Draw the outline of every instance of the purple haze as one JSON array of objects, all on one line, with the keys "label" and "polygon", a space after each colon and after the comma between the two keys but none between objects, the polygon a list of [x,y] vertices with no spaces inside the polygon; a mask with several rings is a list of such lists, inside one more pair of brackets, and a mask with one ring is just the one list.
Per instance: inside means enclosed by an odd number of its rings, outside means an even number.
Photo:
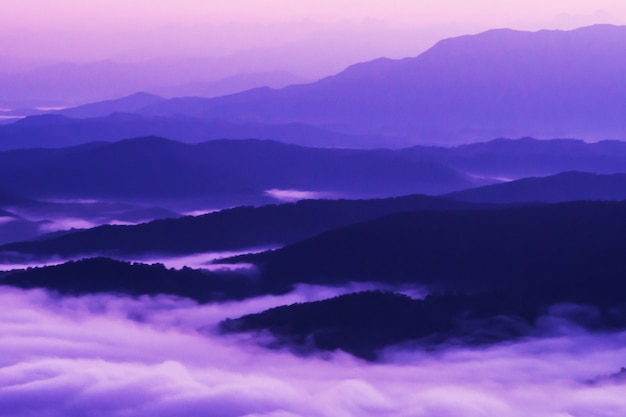
[{"label": "purple haze", "polygon": [[292,86],[278,90],[255,90],[213,99],[176,99],[146,107],[142,114],[163,116],[179,114],[210,119],[273,123],[301,123],[325,127],[342,133],[359,135],[368,134],[386,136],[380,146],[390,146],[408,138],[415,144],[469,143],[488,138],[529,136],[539,138],[571,137],[592,140],[626,138],[625,100],[626,92],[623,76],[626,71],[626,26],[597,25],[570,31],[549,31],[525,32],[502,29],[444,40],[417,57],[399,60],[381,59],[354,65],[334,76],[309,84]]},{"label": "purple haze", "polygon": [[612,376],[624,365],[626,333],[592,336],[549,318],[544,321],[554,334],[550,337],[482,349],[453,348],[432,354],[401,350],[389,350],[383,363],[369,365],[340,352],[321,357],[302,358],[283,351],[263,350],[247,337],[219,337],[212,329],[217,320],[291,302],[307,300],[306,291],[282,297],[269,297],[234,303],[198,305],[190,301],[167,297],[133,299],[113,296],[66,298],[40,291],[25,291],[1,287],[0,300],[4,312],[0,319],[0,416],[158,416],[250,416],[281,417],[310,416],[452,416],[551,417],[592,415],[602,417],[623,415],[626,411],[623,380]]}]

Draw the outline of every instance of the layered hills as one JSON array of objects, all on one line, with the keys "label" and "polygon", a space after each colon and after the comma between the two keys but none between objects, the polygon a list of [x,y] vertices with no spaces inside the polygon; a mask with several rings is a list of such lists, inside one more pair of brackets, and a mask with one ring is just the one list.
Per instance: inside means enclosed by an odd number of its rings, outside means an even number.
[{"label": "layered hills", "polygon": [[624,328],[626,307],[621,296],[624,290],[623,272],[626,267],[622,254],[626,246],[626,207],[624,202],[576,202],[536,206],[400,213],[336,229],[267,253],[236,258],[231,261],[255,262],[258,269],[247,272],[207,272],[188,270],[167,270],[163,266],[131,264],[99,258],[50,267],[7,272],[0,279],[1,284],[30,288],[47,288],[68,294],[117,293],[136,295],[168,294],[192,298],[201,302],[289,292],[298,282],[339,286],[356,281],[374,281],[388,286],[402,283],[426,287],[432,294],[423,300],[390,293],[357,293],[314,303],[286,306],[223,322],[221,329],[226,332],[268,331],[276,337],[268,343],[273,347],[287,346],[301,353],[341,349],[368,360],[375,359],[389,346],[405,343],[430,349],[451,344],[478,345],[535,336],[550,331],[549,323],[580,326],[590,330],[610,331]]},{"label": "layered hills", "polygon": [[487,137],[577,137],[593,140],[625,137],[626,123],[623,118],[626,89],[622,75],[626,70],[625,45],[626,27],[600,25],[569,31],[522,32],[503,29],[443,40],[419,56],[400,60],[381,59],[355,65],[336,75],[310,84],[291,86],[279,90],[259,89],[213,99],[187,98],[172,99],[143,109],[141,114],[162,116],[178,114],[207,119],[275,123],[297,122],[326,127],[343,133],[380,134],[402,138],[408,137],[416,143],[456,143],[473,141]]},{"label": "layered hills", "polygon": [[146,254],[185,254],[203,252],[230,251],[252,248],[280,246],[317,235],[335,228],[398,212],[422,210],[453,210],[473,208],[477,206],[444,198],[416,195],[398,198],[366,200],[305,200],[294,203],[256,207],[238,207],[199,216],[160,220],[133,226],[114,226],[108,225],[32,241],[4,245],[0,250],[32,256],[45,257],[56,255],[64,257],[99,254],[133,255]]},{"label": "layered hills", "polygon": [[149,137],[110,143],[92,143],[69,148],[18,150],[0,153],[0,181],[8,192],[15,192],[35,198],[77,198],[163,202],[189,200],[206,200],[207,206],[212,208],[245,203],[255,203],[272,200],[265,193],[270,189],[311,191],[356,197],[377,197],[419,193],[435,194],[467,188],[480,182],[438,163],[426,160],[417,160],[408,155],[387,150],[359,150],[308,148],[271,141],[253,140],[224,140],[193,144],[186,144],[155,137]]},{"label": "layered hills", "polygon": [[[586,140],[623,139],[626,134],[624,117],[626,90],[622,75],[626,70],[625,46],[626,26],[597,25],[569,31],[550,31],[526,32],[502,29],[442,40],[425,52],[417,56],[398,60],[383,58],[354,65],[337,74],[312,83],[293,85],[278,89],[260,88],[214,98],[180,97],[167,100],[144,93],[61,111],[69,118],[35,116],[0,128],[0,149],[20,147],[21,142],[30,146],[65,146],[95,140],[113,141],[135,136],[158,135],[186,141],[202,141],[219,138],[259,138],[283,140],[311,146],[343,146],[356,147],[379,146],[395,148],[412,145],[449,145],[501,137],[582,138]],[[42,125],[52,129],[47,141]]]},{"label": "layered hills", "polygon": [[626,174],[619,174],[605,175],[573,171],[569,171],[552,176],[523,178],[515,181],[491,185],[452,193],[447,196],[458,200],[475,202],[503,204],[533,202],[547,202],[551,203],[568,201],[583,200],[626,200]]},{"label": "layered hills", "polygon": [[593,279],[597,281],[621,279],[626,263],[620,254],[626,247],[626,202],[571,202],[557,204],[464,211],[428,211],[396,214],[330,231],[271,252],[237,257],[231,261],[253,262],[259,267],[263,276],[280,283],[303,282],[323,284],[340,282],[381,280],[388,282],[428,285],[441,289],[463,289],[473,291],[481,289],[520,288],[545,280],[567,286],[581,278]]}]

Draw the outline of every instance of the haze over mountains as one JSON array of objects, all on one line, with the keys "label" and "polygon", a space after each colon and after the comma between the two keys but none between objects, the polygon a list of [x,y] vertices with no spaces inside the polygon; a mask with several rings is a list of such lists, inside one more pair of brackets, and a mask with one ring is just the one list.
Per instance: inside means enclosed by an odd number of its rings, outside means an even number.
[{"label": "haze over mountains", "polygon": [[[21,149],[0,155],[2,188],[10,193],[33,199],[92,199],[139,203],[143,206],[130,209],[148,212],[154,204],[177,208],[222,207],[235,204],[259,204],[275,201],[272,191],[313,192],[308,196],[357,197],[384,197],[416,193],[439,194],[457,191],[455,198],[489,202],[538,202],[621,198],[621,176],[608,177],[569,173],[551,178],[524,181],[473,190],[467,189],[499,181],[575,171],[602,174],[622,173],[626,164],[626,146],[620,141],[585,142],[577,140],[500,139],[451,147],[420,146],[424,142],[452,143],[502,134],[570,135],[592,140],[611,136],[603,126],[619,131],[624,123],[619,117],[626,93],[622,78],[625,27],[601,25],[569,31],[524,32],[499,30],[444,40],[417,57],[400,60],[381,59],[352,66],[339,74],[317,82],[273,90],[263,88],[213,99],[193,98],[167,99],[147,92],[50,112],[0,127],[0,149]],[[269,138],[312,146],[395,147],[408,142],[419,145],[393,151],[383,149],[356,151],[295,147],[267,141],[216,141],[191,145],[153,138],[117,141],[147,135],[157,135],[189,144],[223,138]],[[4,207],[16,220],[25,213],[4,202]],[[593,130],[595,137],[584,133],[583,124]],[[544,127],[559,128],[545,134]],[[24,150],[35,147],[58,148]]]},{"label": "haze over mountains", "polygon": [[77,63],[59,63],[40,66],[27,71],[0,73],[0,86],[4,94],[0,101],[0,107],[27,109],[35,107],[49,107],[70,106],[128,95],[138,91],[148,91],[168,97],[187,96],[211,97],[239,92],[253,88],[265,86],[277,88],[307,80],[286,71],[279,71],[261,68],[254,73],[247,69],[245,57],[234,57],[230,59],[210,58],[203,57],[151,60],[144,62],[118,62],[107,60],[81,64]]},{"label": "haze over mountains", "polygon": [[[397,150],[359,150],[310,148],[258,140],[219,140],[197,144],[186,144],[159,138],[149,137],[110,143],[100,142],[59,149],[35,149],[0,152],[0,178],[5,190],[0,195],[0,207],[11,213],[3,218],[1,243],[34,238],[39,234],[71,227],[81,228],[113,223],[133,223],[174,216],[186,212],[200,212],[238,205],[254,205],[308,198],[370,198],[422,193],[434,195],[448,193],[454,199],[485,203],[528,203],[585,200],[620,200],[626,198],[623,175],[626,165],[626,145],[618,140],[590,143],[574,140],[498,140],[449,148],[421,146]],[[521,180],[483,188],[477,187],[513,178]]]},{"label": "haze over mountains", "polygon": [[[278,125],[259,123],[234,123],[218,121],[210,121],[180,116],[170,117],[153,117],[117,112],[113,112],[109,116],[81,119],[69,118],[59,114],[48,114],[28,117],[0,127],[0,150],[40,147],[64,147],[99,141],[116,141],[124,139],[147,136],[158,136],[189,143],[228,138],[243,139],[256,138],[278,140],[285,142],[308,146],[363,148],[376,146],[384,140],[377,136],[360,136],[338,133],[312,126],[295,123],[291,124]],[[84,111],[82,107],[77,111]]]},{"label": "haze over mountains", "polygon": [[[619,138],[626,130],[621,116],[626,87],[621,81],[626,60],[622,59],[626,27],[598,26],[568,32],[545,31],[533,33],[499,30],[442,41],[417,58],[360,63],[322,81],[277,89],[261,88],[207,100],[199,97],[170,99],[144,92],[37,115],[0,127],[0,261],[5,265],[76,260],[59,265],[0,274],[0,284],[23,288],[44,288],[64,295],[117,294],[116,296],[182,296],[202,303],[289,294],[301,285],[342,287],[359,284],[381,289],[419,288],[432,294],[423,301],[392,293],[368,292],[253,313],[222,322],[220,330],[227,333],[270,331],[269,348],[286,347],[300,353],[340,349],[367,360],[378,360],[381,351],[404,342],[428,349],[452,342],[473,346],[516,340],[536,334],[544,317],[564,302],[582,304],[565,318],[587,331],[622,331],[624,304],[614,296],[622,291],[626,141],[600,140],[592,143],[577,139],[534,139],[527,134],[539,137]],[[212,272],[135,264],[105,258],[81,259],[82,256],[110,256],[128,260],[159,255],[177,257],[277,248],[263,253],[240,255],[211,264]],[[63,230],[55,227],[60,216],[72,214],[74,223],[89,230]],[[178,217],[181,211],[222,210],[196,217]],[[173,217],[136,225],[103,225],[112,222],[134,223],[164,217]],[[317,199],[292,204],[266,205],[281,200]],[[243,261],[245,269],[226,270]],[[488,139],[493,137],[520,136],[522,139]]]},{"label": "haze over mountains", "polygon": [[[111,143],[99,142],[69,148],[19,150],[0,152],[0,175],[7,199],[11,195],[21,195],[33,198],[111,198],[159,201],[192,199],[212,196],[216,199],[240,196],[242,202],[269,201],[262,196],[269,189],[286,189],[333,193],[337,196],[380,197],[415,193],[442,194],[508,179],[552,175],[566,171],[580,171],[603,174],[623,173],[626,169],[626,143],[617,141],[590,143],[573,140],[497,140],[450,148],[436,147],[416,147],[398,150],[373,149],[369,150],[329,149],[311,148],[259,140],[219,140],[196,144],[186,144],[161,138],[149,137]],[[593,197],[593,191],[584,192],[579,178],[572,178],[572,195],[564,199]],[[615,193],[596,194],[599,198],[617,199],[620,187],[614,185]],[[608,178],[596,177],[599,183],[607,183]],[[556,201],[541,196],[538,201]]]},{"label": "haze over mountains", "polygon": [[[129,95],[140,90],[168,97],[181,96],[196,96],[211,97],[263,86],[277,88],[292,84],[312,81],[343,70],[349,65],[383,56],[401,57],[420,53],[450,30],[397,29],[371,21],[323,25],[307,20],[285,25],[254,25],[231,22],[227,24],[203,24],[189,29],[177,26],[153,28],[148,31],[133,29],[120,37],[111,54],[101,51],[112,44],[110,36],[95,41],[88,35],[61,30],[37,40],[36,32],[0,29],[1,60],[5,64],[0,70],[0,108],[51,107],[75,105]],[[19,54],[26,52],[16,47],[22,43],[35,54],[34,58],[19,59]],[[456,27],[453,33],[465,33]]]},{"label": "haze over mountains", "polygon": [[126,416],[185,417],[419,416],[423,417],[626,416],[624,353],[626,338],[626,26],[596,25],[569,30],[582,22],[626,24],[626,6],[612,0],[531,2],[397,0],[323,1],[256,0],[208,1],[145,0],[7,2],[0,18],[0,220],[0,417]]},{"label": "haze over mountains", "polygon": [[[105,226],[65,233],[60,236],[43,237],[37,241],[11,244],[0,247],[0,252],[18,253],[25,257],[35,256],[43,259],[55,256],[66,258],[89,255],[114,255],[123,257],[156,254],[185,254],[226,251],[279,246],[321,233],[334,228],[398,212],[424,210],[455,210],[472,208],[479,209],[492,208],[505,204],[536,204],[588,200],[605,201],[626,201],[626,174],[605,175],[571,171],[552,176],[527,178],[504,183],[468,189],[447,194],[445,198],[421,195],[371,200],[306,200],[296,203],[255,207],[240,207],[194,217],[175,218],[131,226]],[[176,217],[176,214],[162,209],[163,213],[145,213],[155,218]],[[35,237],[32,231],[24,239]]]},{"label": "haze over mountains", "polygon": [[547,316],[555,315],[562,325],[575,325],[592,332],[620,331],[625,328],[622,273],[625,261],[621,254],[626,244],[625,203],[577,202],[572,203],[527,207],[408,212],[395,214],[333,230],[271,252],[234,258],[223,262],[247,260],[256,263],[258,270],[204,272],[183,268],[181,272],[158,265],[135,265],[101,258],[67,263],[63,265],[0,274],[0,282],[23,288],[45,288],[75,295],[106,293],[140,295],[170,294],[189,297],[204,303],[222,299],[236,299],[266,294],[287,294],[301,283],[341,286],[356,281],[374,282],[392,288],[401,284],[424,287],[433,294],[422,300],[414,300],[397,294],[361,293],[312,304],[286,306],[224,322],[221,329],[232,332],[269,330],[277,339],[259,339],[269,347],[287,346],[301,352],[314,353],[315,349],[330,350],[340,349],[370,360],[377,360],[381,349],[403,342],[410,342],[410,348],[435,346],[453,343],[474,346],[518,339],[553,331],[545,327]]},{"label": "haze over mountains", "polygon": [[[262,130],[262,126],[300,126],[348,136],[335,143],[355,147],[372,145],[392,147],[426,144],[458,144],[501,137],[576,138],[594,141],[604,139],[621,139],[625,137],[626,123],[623,118],[626,89],[622,75],[626,70],[625,46],[626,26],[597,25],[570,31],[523,32],[503,29],[444,40],[419,56],[400,60],[380,59],[351,66],[341,73],[316,82],[277,89],[262,88],[210,99],[196,97],[178,98],[146,104],[143,108],[111,107],[110,112],[129,112],[156,119],[144,120],[144,132],[110,128],[108,138],[97,133],[116,123],[116,119],[91,120],[93,134],[100,140],[118,140],[131,136],[158,135],[180,140],[198,140],[198,133],[183,124],[190,123],[199,126],[195,131],[208,129],[217,122],[234,128],[219,131],[223,138],[242,138],[242,126],[253,126],[245,137],[284,139],[272,136],[276,129]],[[67,110],[67,115],[111,117],[107,114]],[[59,125],[59,119],[39,119],[38,126]],[[321,145],[326,146],[332,141],[319,130]],[[316,145],[314,135],[308,134],[306,145]],[[146,132],[145,124],[152,124],[150,132]],[[84,132],[81,141],[89,140]],[[201,140],[212,139],[205,134]],[[70,125],[77,123],[65,120]]]},{"label": "haze over mountains", "polygon": [[589,27],[571,31],[518,32],[510,30],[496,30],[442,41],[418,57],[401,60],[381,59],[353,66],[337,75],[306,85],[293,86],[278,90],[261,89],[213,99],[175,99],[146,108],[141,113],[151,115],[183,114],[196,117],[236,121],[260,121],[278,123],[298,122],[322,126],[346,133],[383,134],[412,139],[415,143],[455,143],[472,141],[479,138],[508,136],[575,137],[593,140],[624,137],[626,126],[623,116],[626,91],[622,75],[626,70],[625,46],[626,28],[606,25]]},{"label": "haze over mountains", "polygon": [[436,194],[467,188],[480,182],[436,162],[417,160],[408,155],[387,150],[358,150],[307,148],[272,141],[250,140],[234,140],[214,141],[191,145],[160,138],[151,137],[108,143],[93,143],[69,148],[20,150],[0,152],[0,178],[6,189],[36,198],[70,198],[120,200],[125,201],[179,202],[187,200],[205,200],[210,207],[220,207],[237,202],[271,201],[266,192],[272,189],[309,191],[340,196],[376,197],[418,193]]}]

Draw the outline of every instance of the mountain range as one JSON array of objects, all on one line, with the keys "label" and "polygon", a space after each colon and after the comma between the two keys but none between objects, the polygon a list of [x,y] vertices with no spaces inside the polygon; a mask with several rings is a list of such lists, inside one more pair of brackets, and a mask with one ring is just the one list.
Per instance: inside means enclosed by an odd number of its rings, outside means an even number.
[{"label": "mountain range", "polygon": [[593,279],[599,282],[620,279],[626,263],[620,254],[626,247],[626,202],[569,202],[559,204],[500,208],[464,211],[426,211],[394,214],[381,218],[336,229],[295,243],[276,250],[252,255],[244,255],[219,261],[255,263],[261,272],[262,279],[275,281],[277,285],[301,282],[318,284],[357,281],[383,281],[389,283],[412,283],[442,289],[475,291],[488,289],[515,288],[520,289],[545,280],[564,286],[579,279]]},{"label": "mountain range", "polygon": [[416,160],[410,156],[387,150],[359,150],[308,148],[271,141],[253,140],[219,140],[196,144],[185,144],[161,138],[149,137],[110,143],[94,143],[59,149],[37,149],[0,152],[0,182],[7,191],[18,193],[34,198],[93,199],[162,203],[172,203],[188,201],[204,201],[204,208],[218,208],[239,203],[257,203],[275,201],[267,194],[267,190],[298,190],[330,194],[339,197],[382,197],[417,193],[438,194],[470,187],[482,182],[435,162]]},{"label": "mountain range", "polygon": [[350,134],[379,134],[388,137],[409,138],[415,143],[458,143],[475,141],[482,138],[531,136],[540,137],[575,137],[593,140],[625,137],[626,123],[624,118],[626,90],[622,75],[626,70],[626,27],[599,25],[570,31],[523,32],[503,29],[443,40],[419,56],[400,60],[381,59],[351,66],[339,74],[308,84],[291,86],[276,90],[262,88],[214,99],[176,98],[144,108],[141,114],[165,116],[179,114],[213,120],[277,123],[304,123]]},{"label": "mountain range", "polygon": [[305,200],[294,203],[256,207],[239,207],[206,214],[201,216],[166,219],[132,226],[114,226],[108,225],[80,231],[69,232],[59,236],[43,237],[35,241],[16,243],[0,246],[0,252],[18,253],[28,257],[43,257],[60,256],[65,258],[89,255],[115,255],[120,256],[162,254],[183,254],[240,250],[280,246],[317,235],[335,228],[398,212],[422,210],[451,210],[466,209],[480,206],[439,197],[415,195],[398,198],[366,200]]},{"label": "mountain range", "polygon": [[626,172],[626,142],[613,140],[594,142],[586,142],[581,140],[565,139],[539,140],[529,137],[517,139],[500,139],[450,147],[433,147],[417,146],[403,150],[416,157],[435,161],[471,175],[509,180],[533,176],[548,176],[567,171],[581,171],[608,174]]},{"label": "mountain range", "polygon": [[[363,150],[311,148],[260,140],[218,140],[195,144],[187,144],[155,137],[148,137],[110,143],[100,142],[58,149],[32,149],[0,152],[0,180],[4,194],[0,194],[0,208],[8,195],[21,195],[33,199],[41,198],[124,199],[149,200],[155,203],[179,200],[206,199],[215,208],[230,204],[266,203],[273,201],[265,192],[270,189],[311,191],[348,197],[383,197],[415,193],[438,194],[469,189],[477,186],[519,178],[549,176],[567,171],[585,171],[589,174],[570,174],[557,177],[550,181],[538,178],[529,186],[527,195],[506,199],[503,193],[519,185],[502,184],[494,188],[501,202],[541,201],[550,202],[583,199],[622,199],[621,176],[594,176],[590,174],[617,174],[626,172],[626,142],[608,141],[589,143],[578,140],[539,140],[528,138],[513,140],[502,139],[453,147],[414,147],[397,150],[379,149]],[[455,198],[465,199],[462,194],[454,194]],[[466,196],[479,192],[468,190]]]},{"label": "mountain range", "polygon": [[261,312],[223,321],[219,326],[224,333],[253,332],[259,344],[271,348],[287,348],[298,354],[317,354],[321,351],[343,351],[372,362],[384,358],[386,348],[413,350],[417,348],[432,351],[449,347],[468,346],[478,348],[504,342],[550,336],[553,330],[549,328],[550,323],[575,327],[580,330],[605,333],[624,329],[626,306],[617,294],[625,289],[622,281],[615,280],[608,285],[598,285],[587,279],[565,289],[557,289],[554,283],[548,282],[523,291],[505,291],[473,293],[451,292],[443,294],[432,294],[423,299],[413,299],[404,294],[376,291],[354,293],[319,301],[281,306]]},{"label": "mountain range", "polygon": [[[338,147],[359,148],[376,147],[386,140],[377,135],[353,135],[335,132],[317,127],[299,123],[279,124],[255,123],[237,123],[222,121],[212,121],[179,115],[154,117],[116,111],[128,106],[138,97],[158,100],[157,96],[139,94],[111,101],[100,102],[48,114],[39,114],[20,119],[12,123],[0,124],[0,150],[10,150],[41,147],[57,148],[102,141],[117,141],[131,138],[149,136],[160,136],[187,143],[195,143],[226,138],[237,139],[271,139],[294,144],[317,147]],[[78,118],[64,116],[63,113],[81,115],[109,113],[105,116]]]},{"label": "mountain range", "polygon": [[626,200],[626,174],[619,174],[605,175],[572,171],[568,171],[553,176],[524,178],[515,181],[475,188],[447,194],[447,197],[462,201],[500,204],[543,202],[548,203],[582,200]]},{"label": "mountain range", "polygon": [[[626,123],[624,117],[626,90],[622,75],[626,70],[625,46],[626,26],[597,25],[569,31],[549,31],[525,32],[502,29],[442,40],[430,49],[415,57],[396,60],[384,58],[356,64],[335,75],[311,83],[294,85],[276,89],[262,87],[214,98],[188,97],[148,100],[136,106],[120,105],[130,100],[124,98],[117,107],[96,106],[65,110],[60,113],[77,117],[94,116],[94,120],[80,122],[64,119],[38,118],[26,123],[54,128],[60,124],[79,126],[50,132],[50,136],[66,137],[64,146],[92,140],[118,140],[134,136],[157,135],[186,141],[215,139],[218,133],[224,138],[262,138],[284,140],[315,146],[337,145],[356,147],[381,146],[394,148],[412,145],[450,145],[500,137],[579,138],[591,141],[626,138]],[[26,135],[22,124],[16,128],[0,128],[0,148],[20,146]],[[286,126],[291,128],[291,140],[284,132]],[[318,142],[310,130],[317,130],[320,137]],[[120,126],[120,118],[134,123]],[[47,146],[61,146],[49,138]],[[135,115],[110,117],[121,112]],[[33,138],[22,143],[33,146]],[[44,128],[38,136],[41,145]]]},{"label": "mountain range", "polygon": [[[451,188],[461,190],[446,194],[448,198],[470,202],[503,204],[538,203],[585,200],[626,200],[626,174],[602,174],[570,171],[552,175],[515,180],[474,188],[487,180],[480,180],[476,172],[490,176],[557,171],[561,168],[581,167],[610,172],[626,166],[626,146],[621,142],[586,143],[572,140],[501,140],[449,148],[411,148],[400,150],[351,150],[306,148],[269,141],[215,141],[193,146],[158,138],[141,138],[117,143],[97,143],[70,148],[11,151],[0,153],[0,178],[11,191],[0,192],[0,207],[12,212],[3,220],[1,243],[32,239],[47,231],[61,229],[65,218],[75,219],[70,224],[86,227],[118,222],[132,223],[179,216],[178,212],[214,209],[242,204],[267,204],[282,199],[361,197],[380,197],[421,192],[440,194]],[[76,255],[76,248],[92,248],[87,253],[106,253],[117,245],[132,246],[134,251],[171,251],[176,245],[159,246],[160,239],[146,239],[142,234],[155,235],[150,226],[143,232],[132,232],[128,229],[109,228],[105,237],[87,232],[79,243],[64,249]],[[202,220],[189,220],[187,228],[168,223],[162,234],[194,233],[193,229],[206,230]],[[365,217],[352,216],[354,221],[367,219],[366,203],[336,203],[319,201],[321,211],[355,204],[354,211],[364,210]],[[288,243],[291,239],[271,241],[253,239],[247,242],[249,247]],[[309,223],[306,206],[299,206],[301,211],[286,217]],[[253,209],[235,218],[247,225],[258,215]],[[220,248],[193,244],[191,239],[187,251],[219,250]],[[294,222],[274,223],[281,230],[300,229]],[[396,204],[397,208],[414,209],[427,207],[421,203],[414,205]],[[258,221],[262,223],[269,220],[260,217]]]},{"label": "mountain range", "polygon": [[260,331],[266,335],[256,340],[268,347],[287,347],[301,353],[340,349],[368,360],[376,360],[384,348],[400,344],[429,349],[449,344],[478,346],[545,334],[550,320],[560,325],[574,325],[589,331],[615,331],[626,327],[623,271],[626,266],[622,255],[626,244],[626,203],[577,202],[536,206],[399,213],[333,230],[271,252],[232,259],[256,262],[258,270],[233,272],[224,271],[214,272],[166,269],[161,265],[132,264],[103,258],[89,259],[48,267],[0,273],[0,284],[28,288],[46,288],[66,294],[120,293],[137,296],[167,294],[191,298],[200,302],[239,299],[268,294],[285,294],[298,283],[341,285],[356,281],[374,281],[383,285],[406,284],[424,286],[431,294],[422,300],[396,294],[376,292],[357,293],[321,301],[280,307],[222,322],[221,330],[226,333]]},{"label": "mountain range", "polygon": [[[421,55],[403,59],[382,58],[356,64],[330,77],[301,85],[290,73],[243,74],[219,82],[217,75],[198,73],[210,60],[161,63],[142,80],[130,68],[109,61],[82,65],[58,65],[19,74],[0,73],[0,85],[6,95],[0,101],[20,99],[83,102],[79,97],[120,97],[62,109],[2,109],[0,131],[0,265],[12,271],[0,272],[0,285],[51,290],[63,295],[120,294],[133,297],[167,295],[204,303],[319,290],[337,294],[363,287],[427,292],[423,300],[392,292],[372,291],[354,293],[315,302],[283,306],[221,321],[221,333],[256,332],[265,347],[291,349],[300,354],[341,349],[365,360],[376,360],[389,346],[407,345],[430,349],[459,344],[475,346],[543,335],[563,326],[602,332],[626,329],[626,280],[626,141],[626,52],[626,26],[599,25],[568,31],[524,32],[502,29],[442,40]],[[226,252],[247,253],[205,263],[206,270],[130,263],[129,258],[185,261]],[[168,68],[180,70],[167,86]],[[184,90],[194,96],[168,98]],[[196,97],[198,91],[221,97]],[[30,268],[35,263],[59,265]]]}]

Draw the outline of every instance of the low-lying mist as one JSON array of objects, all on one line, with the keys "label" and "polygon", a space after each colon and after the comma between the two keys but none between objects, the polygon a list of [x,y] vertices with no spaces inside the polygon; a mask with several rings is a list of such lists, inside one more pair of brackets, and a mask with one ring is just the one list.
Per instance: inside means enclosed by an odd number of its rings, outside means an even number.
[{"label": "low-lying mist", "polygon": [[338,199],[344,197],[338,193],[319,191],[312,191],[288,189],[270,189],[265,191],[265,194],[281,202],[294,202],[307,199]]},{"label": "low-lying mist", "polygon": [[158,219],[181,217],[179,213],[169,209],[123,203],[91,200],[51,200],[43,202],[36,202],[8,207],[3,217],[3,211],[0,207],[0,244],[29,240],[53,233],[92,228],[102,225],[134,225]]},{"label": "low-lying mist", "polygon": [[289,303],[310,301],[364,288],[357,286],[342,289],[302,286],[289,295],[256,298],[241,302],[199,305],[191,301],[166,296],[133,298],[106,295],[77,297],[63,297],[40,290],[25,291],[0,286],[0,339],[0,416],[183,416],[266,416],[277,417],[310,416],[496,416],[507,417],[622,416],[626,411],[623,380],[618,374],[626,356],[626,333],[592,335],[560,321],[545,319],[554,328],[550,336],[479,349],[452,347],[434,352],[414,351],[408,348],[387,350],[381,363],[367,363],[340,352],[302,358],[286,351],[262,349],[251,336],[223,336],[216,333],[215,326],[221,320]]},{"label": "low-lying mist", "polygon": [[[214,261],[225,258],[234,257],[240,255],[257,253],[276,248],[270,247],[267,248],[251,248],[239,251],[212,252],[198,253],[183,255],[148,254],[144,255],[128,256],[124,256],[105,253],[92,253],[91,257],[105,256],[109,258],[125,262],[149,264],[161,264],[169,269],[173,268],[179,270],[185,268],[200,269],[217,271],[223,270],[249,269],[255,267],[251,264],[241,263],[225,264],[213,263]],[[30,268],[53,266],[62,264],[66,262],[75,261],[85,258],[82,256],[66,257],[54,256],[37,256],[26,254],[0,252],[0,271],[7,271]]]}]

